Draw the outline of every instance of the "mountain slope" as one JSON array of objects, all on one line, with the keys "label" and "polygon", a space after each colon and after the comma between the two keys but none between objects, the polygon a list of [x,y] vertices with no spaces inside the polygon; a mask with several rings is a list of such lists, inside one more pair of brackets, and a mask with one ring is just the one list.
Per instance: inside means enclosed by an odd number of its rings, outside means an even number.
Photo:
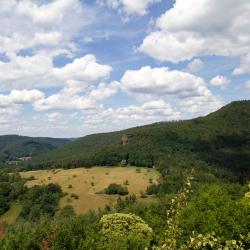
[{"label": "mountain slope", "polygon": [[3,136],[0,136],[0,157],[1,161],[13,160],[14,159],[22,157],[33,157],[38,155],[49,151],[59,147],[69,142],[69,140],[67,139],[44,138],[36,138],[23,136],[13,135],[7,135]]},{"label": "mountain slope", "polygon": [[[125,130],[116,132],[90,135],[79,139],[62,147],[40,156],[33,161],[34,166],[41,168],[54,166],[61,167],[71,167],[101,165],[115,165],[127,162],[128,164],[142,166],[151,166],[164,161],[165,167],[168,165],[197,165],[199,161],[212,165],[229,168],[235,172],[244,174],[249,171],[250,153],[250,101],[240,101],[234,102],[207,116],[186,121],[170,122],[164,122]],[[128,145],[122,145],[122,135],[127,135]]]}]

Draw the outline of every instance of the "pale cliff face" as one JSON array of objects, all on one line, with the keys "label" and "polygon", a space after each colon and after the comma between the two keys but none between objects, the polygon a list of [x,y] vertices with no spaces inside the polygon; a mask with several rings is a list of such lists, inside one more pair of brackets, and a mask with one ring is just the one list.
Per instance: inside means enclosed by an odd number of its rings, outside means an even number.
[{"label": "pale cliff face", "polygon": [[129,141],[129,137],[127,135],[123,135],[122,138],[122,143],[123,145],[127,145]]}]

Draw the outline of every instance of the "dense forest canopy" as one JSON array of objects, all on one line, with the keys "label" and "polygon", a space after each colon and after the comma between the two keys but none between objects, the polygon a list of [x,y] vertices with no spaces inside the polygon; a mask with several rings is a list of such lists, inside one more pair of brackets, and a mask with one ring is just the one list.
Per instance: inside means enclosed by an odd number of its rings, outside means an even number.
[{"label": "dense forest canopy", "polygon": [[71,141],[68,139],[61,139],[40,137],[34,138],[36,137],[31,137],[15,135],[3,135],[5,136],[0,136],[0,162],[12,161],[13,160],[18,160],[18,158],[27,157],[25,158],[32,157],[33,157],[46,152],[50,151],[63,145]]},{"label": "dense forest canopy", "polygon": [[[250,151],[250,101],[238,101],[230,104],[217,111],[206,116],[190,120],[182,121],[165,122],[139,127],[132,128],[127,130],[109,133],[89,135],[59,148],[38,156],[31,163],[29,168],[44,168],[57,167],[72,168],[82,166],[106,165],[111,166],[122,164],[151,167],[157,165],[166,169],[168,166],[207,165],[230,169],[241,182],[246,182],[245,178],[249,173]],[[122,143],[123,135],[129,135],[127,144]]]}]

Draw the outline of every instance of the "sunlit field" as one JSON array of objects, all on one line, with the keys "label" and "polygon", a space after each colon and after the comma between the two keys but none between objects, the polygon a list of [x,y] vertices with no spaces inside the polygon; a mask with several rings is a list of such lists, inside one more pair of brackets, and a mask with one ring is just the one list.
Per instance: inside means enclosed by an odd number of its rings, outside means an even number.
[{"label": "sunlit field", "polygon": [[[35,179],[27,182],[27,186],[30,187],[36,185],[40,185],[52,183],[58,183],[62,188],[64,192],[68,194],[60,200],[60,206],[62,207],[68,204],[72,205],[78,214],[87,212],[87,211],[105,207],[107,205],[113,205],[117,198],[116,195],[97,194],[105,189],[109,184],[114,183],[124,185],[127,180],[126,186],[130,194],[135,194],[139,199],[141,193],[146,191],[147,186],[151,183],[157,183],[159,178],[159,174],[155,169],[128,167],[94,167],[92,168],[82,168],[63,170],[65,169],[29,171],[20,173],[24,177],[34,176]],[[153,199],[149,197],[142,200],[148,201]],[[76,197],[72,197],[72,193],[78,196]]]}]

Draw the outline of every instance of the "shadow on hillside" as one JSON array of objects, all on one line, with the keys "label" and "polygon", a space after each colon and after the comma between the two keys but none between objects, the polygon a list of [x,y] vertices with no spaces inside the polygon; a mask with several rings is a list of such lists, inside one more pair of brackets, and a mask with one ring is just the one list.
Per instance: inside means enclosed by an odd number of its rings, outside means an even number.
[{"label": "shadow on hillside", "polygon": [[199,140],[193,143],[193,150],[199,154],[200,158],[210,164],[214,164],[217,166],[229,169],[237,176],[240,183],[245,183],[249,177],[250,173],[250,139],[248,135],[244,133],[245,134],[239,134],[221,135],[217,136],[211,140],[206,141],[204,140]]}]

